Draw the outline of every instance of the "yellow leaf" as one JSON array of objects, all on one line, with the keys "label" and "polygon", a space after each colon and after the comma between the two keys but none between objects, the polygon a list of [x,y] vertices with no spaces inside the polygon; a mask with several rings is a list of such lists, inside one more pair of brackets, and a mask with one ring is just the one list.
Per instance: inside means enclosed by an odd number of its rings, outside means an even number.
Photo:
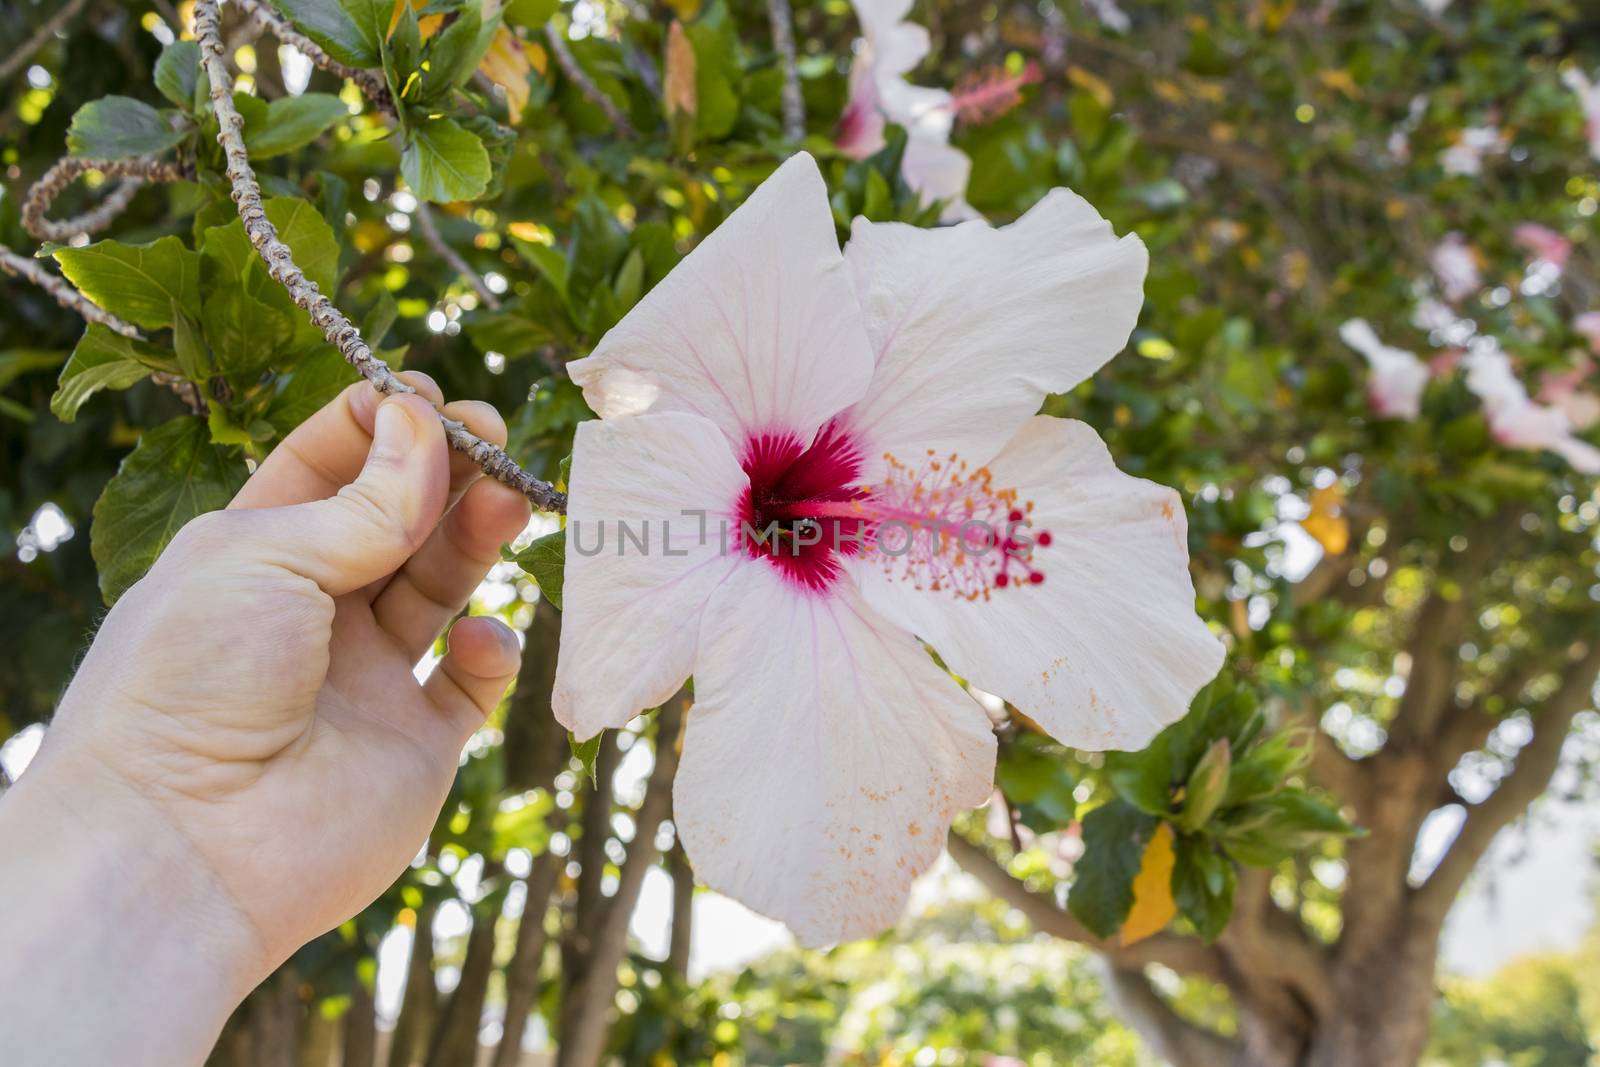
[{"label": "yellow leaf", "polygon": [[668,118],[681,114],[692,117],[697,113],[697,92],[696,85],[697,63],[693,47],[679,21],[673,20],[667,36],[663,96]]},{"label": "yellow leaf", "polygon": [[1151,86],[1156,95],[1168,103],[1173,104],[1183,104],[1187,99],[1187,94],[1174,82],[1164,79],[1156,79]]},{"label": "yellow leaf", "polygon": [[1336,483],[1312,492],[1310,502],[1310,514],[1299,523],[1330,555],[1342,555],[1348,547],[1350,534],[1349,523],[1343,512],[1342,505],[1345,498],[1343,487]]},{"label": "yellow leaf", "polygon": [[1326,88],[1341,93],[1352,100],[1358,96],[1359,89],[1349,71],[1342,68],[1318,70],[1318,78]]},{"label": "yellow leaf", "polygon": [[1108,83],[1096,75],[1074,64],[1068,68],[1067,77],[1071,84],[1088,92],[1103,108],[1110,109],[1114,99],[1113,91]]},{"label": "yellow leaf", "polygon": [[529,77],[532,70],[531,57],[521,39],[510,28],[502,26],[496,32],[478,68],[492,83],[500,86],[506,93],[508,112],[513,125],[519,123],[523,109],[527,103],[531,92]]},{"label": "yellow leaf", "polygon": [[1126,947],[1159,932],[1178,914],[1171,888],[1171,879],[1175,865],[1174,834],[1170,824],[1162,821],[1146,847],[1139,871],[1133,882],[1134,902],[1119,932],[1120,943]]}]

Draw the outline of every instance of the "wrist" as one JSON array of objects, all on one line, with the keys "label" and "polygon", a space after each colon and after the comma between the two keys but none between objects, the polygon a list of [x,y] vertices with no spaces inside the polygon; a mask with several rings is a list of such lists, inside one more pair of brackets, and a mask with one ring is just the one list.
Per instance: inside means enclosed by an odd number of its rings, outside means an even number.
[{"label": "wrist", "polygon": [[[8,902],[0,912],[0,998],[21,1028],[10,1033],[10,1047],[22,1052],[19,1063],[100,1062],[175,1064],[203,1062],[228,1014],[272,966],[255,932],[181,834],[146,797],[67,751],[51,752],[48,740],[38,761],[0,801],[0,898]],[[94,1021],[85,1026],[83,1004],[95,1004]]]}]

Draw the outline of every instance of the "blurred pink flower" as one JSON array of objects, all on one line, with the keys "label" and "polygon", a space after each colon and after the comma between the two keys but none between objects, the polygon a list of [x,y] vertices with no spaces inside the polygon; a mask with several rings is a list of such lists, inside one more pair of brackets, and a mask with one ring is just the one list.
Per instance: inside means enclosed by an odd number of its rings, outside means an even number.
[{"label": "blurred pink flower", "polygon": [[[1124,347],[1141,310],[1148,254],[1136,236],[1118,237],[1087,201],[1059,188],[1006,228],[975,222],[935,229],[857,219],[841,253],[826,187],[814,160],[803,152],[787,161],[568,371],[599,418],[578,427],[573,450],[563,624],[551,706],[580,739],[624,724],[670,697],[691,674],[695,687],[673,794],[675,824],[696,872],[710,886],[786,923],[810,946],[879,933],[898,918],[913,879],[938,859],[954,813],[991,797],[996,741],[986,710],[928,655],[923,641],[971,685],[1009,700],[1059,741],[1079,748],[1142,748],[1221,666],[1223,648],[1195,612],[1182,502],[1175,490],[1124,475],[1089,425],[1037,414],[1046,394],[1070,391]],[[585,553],[609,522],[617,524],[616,552]],[[644,528],[644,543],[625,553],[621,524]]]},{"label": "blurred pink flower", "polygon": [[1563,81],[1577,95],[1580,107],[1585,117],[1585,127],[1591,156],[1600,161],[1600,86],[1590,81],[1583,71],[1574,66],[1563,73]]},{"label": "blurred pink flower", "polygon": [[1432,375],[1437,376],[1444,376],[1455,372],[1465,354],[1464,350],[1457,348],[1450,348],[1439,351],[1426,362]]},{"label": "blurred pink flower", "polygon": [[969,156],[949,144],[957,111],[949,91],[912,85],[905,78],[925,58],[930,46],[927,29],[905,20],[913,0],[852,0],[864,35],[852,64],[849,81],[849,99],[838,126],[835,143],[849,158],[864,159],[884,148],[886,124],[893,123],[906,129],[908,140],[901,167],[903,177],[925,204],[944,201],[942,220],[950,222],[979,217],[963,198],[972,168]]},{"label": "blurred pink flower", "polygon": [[1508,447],[1551,451],[1563,457],[1576,470],[1584,474],[1600,474],[1600,450],[1573,435],[1576,427],[1562,408],[1537,403],[1531,399],[1514,373],[1509,357],[1497,347],[1481,347],[1465,356],[1468,388],[1482,400],[1492,436],[1497,442]]},{"label": "blurred pink flower", "polygon": [[1536,223],[1525,222],[1516,225],[1513,230],[1513,240],[1520,247],[1536,258],[1549,263],[1559,269],[1564,268],[1572,250],[1572,244],[1569,240],[1550,228]]},{"label": "blurred pink flower", "polygon": [[1366,320],[1354,319],[1342,324],[1339,331],[1341,339],[1365,358],[1371,367],[1368,389],[1369,403],[1379,417],[1411,419],[1419,415],[1422,396],[1430,376],[1429,368],[1412,352],[1391,347],[1383,343]]},{"label": "blurred pink flower", "polygon": [[1578,315],[1571,324],[1574,330],[1584,336],[1593,351],[1600,355],[1600,311],[1589,311]]},{"label": "blurred pink flower", "polygon": [[1479,291],[1483,285],[1476,251],[1459,232],[1451,232],[1436,246],[1430,257],[1430,265],[1445,298],[1452,303],[1458,303]]},{"label": "blurred pink flower", "polygon": [[1575,429],[1582,431],[1600,421],[1600,396],[1580,388],[1593,376],[1594,362],[1586,357],[1565,371],[1548,371],[1543,374],[1537,398],[1541,403],[1560,408],[1568,417]]}]

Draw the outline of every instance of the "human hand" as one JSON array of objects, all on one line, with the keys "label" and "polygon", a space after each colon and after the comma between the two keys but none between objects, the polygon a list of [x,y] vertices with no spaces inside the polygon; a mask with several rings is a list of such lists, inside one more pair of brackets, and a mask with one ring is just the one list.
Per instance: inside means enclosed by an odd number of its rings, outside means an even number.
[{"label": "human hand", "polygon": [[[149,572],[111,610],[62,702],[39,759],[15,791],[43,821],[73,819],[56,833],[109,835],[163,861],[165,897],[191,920],[194,951],[207,953],[240,995],[304,942],[356,913],[390,884],[423,845],[452,781],[462,745],[500,698],[520,664],[516,636],[496,619],[464,618],[451,629],[448,654],[424,684],[412,670],[528,518],[527,501],[449,450],[432,406],[443,398],[426,376],[408,375],[422,395],[381,398],[365,383],[353,386],[291,434],[264,462],[227,510],[197,517],[180,531]],[[504,442],[505,424],[488,405],[460,401],[443,409],[489,441]]]}]

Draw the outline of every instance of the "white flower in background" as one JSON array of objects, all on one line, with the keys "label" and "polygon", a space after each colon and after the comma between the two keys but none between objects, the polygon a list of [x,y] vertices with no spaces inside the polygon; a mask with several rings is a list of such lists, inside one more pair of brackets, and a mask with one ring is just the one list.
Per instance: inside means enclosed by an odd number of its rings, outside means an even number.
[{"label": "white flower in background", "polygon": [[[583,739],[665,701],[691,673],[695,686],[674,793],[674,818],[696,873],[712,887],[788,924],[808,946],[873,934],[896,921],[912,880],[939,856],[952,815],[989,798],[996,746],[987,713],[929,657],[919,638],[974,687],[1006,697],[1060,741],[1080,748],[1142,747],[1221,666],[1222,648],[1194,612],[1182,504],[1173,490],[1124,475],[1086,424],[1035,415],[1046,393],[1069,391],[1123,347],[1140,311],[1147,253],[1135,236],[1118,239],[1090,204],[1056,189],[1016,223],[998,230],[978,221],[935,230],[857,220],[843,256],[817,165],[804,153],[788,161],[569,371],[600,418],[579,425],[573,452],[562,636],[553,703],[558,718]],[[622,520],[649,529],[654,551],[625,550],[620,536],[591,556],[597,532]]]},{"label": "white flower in background", "polygon": [[1419,415],[1422,396],[1430,377],[1429,367],[1413,353],[1384,344],[1366,320],[1354,319],[1341,324],[1339,333],[1342,340],[1366,359],[1371,368],[1368,390],[1369,402],[1375,413],[1381,417],[1412,419]]},{"label": "white flower in background", "polygon": [[1591,156],[1600,161],[1600,86],[1590,81],[1583,71],[1575,67],[1566,70],[1562,75],[1564,83],[1577,95],[1580,107],[1585,117],[1585,128]]},{"label": "white flower in background", "polygon": [[1486,341],[1475,345],[1463,359],[1467,372],[1467,387],[1483,401],[1491,435],[1497,442],[1508,447],[1551,451],[1563,457],[1576,470],[1584,474],[1600,474],[1600,450],[1574,436],[1575,426],[1562,408],[1535,403],[1515,374],[1508,356],[1494,343]]},{"label": "white flower in background", "polygon": [[1482,174],[1484,160],[1487,155],[1503,153],[1507,146],[1507,138],[1497,126],[1467,127],[1460,131],[1457,141],[1438,155],[1440,165],[1447,174],[1459,176],[1477,176]]},{"label": "white flower in background", "polygon": [[836,144],[850,158],[865,159],[885,146],[885,127],[890,122],[906,129],[907,143],[901,165],[902,176],[926,205],[943,200],[942,220],[949,222],[979,217],[963,198],[971,172],[971,159],[949,143],[957,112],[950,92],[910,84],[905,78],[927,55],[930,45],[927,29],[905,20],[913,0],[852,0],[864,35],[851,67],[849,100],[836,133]]},{"label": "white flower in background", "polygon": [[1585,356],[1565,371],[1548,371],[1543,374],[1537,398],[1539,402],[1562,410],[1576,430],[1583,431],[1600,422],[1600,396],[1582,388],[1593,376],[1594,362]]},{"label": "white flower in background", "polygon": [[1084,5],[1102,26],[1120,34],[1127,34],[1131,29],[1131,19],[1115,0],[1084,0]]},{"label": "white flower in background", "polygon": [[1560,270],[1564,269],[1572,250],[1572,242],[1548,227],[1536,223],[1524,222],[1513,227],[1513,241],[1521,248],[1537,259],[1545,262]]},{"label": "white flower in background", "polygon": [[1458,303],[1481,290],[1482,280],[1477,252],[1459,232],[1452,232],[1436,245],[1430,256],[1430,265],[1446,301]]},{"label": "white flower in background", "polygon": [[1432,14],[1436,16],[1440,15],[1451,6],[1452,0],[1421,0],[1422,6]]}]

